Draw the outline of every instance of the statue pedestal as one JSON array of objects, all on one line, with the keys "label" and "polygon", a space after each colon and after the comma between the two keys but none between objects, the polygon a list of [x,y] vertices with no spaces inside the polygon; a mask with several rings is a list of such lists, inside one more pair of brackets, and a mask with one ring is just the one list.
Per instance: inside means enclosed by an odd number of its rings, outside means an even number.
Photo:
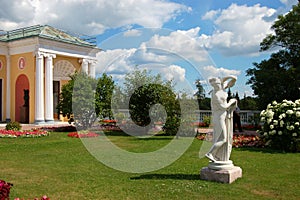
[{"label": "statue pedestal", "polygon": [[242,177],[242,170],[240,167],[236,166],[233,166],[227,169],[219,169],[221,170],[212,169],[209,167],[205,167],[201,169],[200,174],[200,178],[204,180],[213,181],[223,183],[229,183],[229,184],[233,182],[237,179]]},{"label": "statue pedestal", "polygon": [[25,107],[23,106],[21,107],[20,108],[20,122],[23,123],[29,123],[29,107]]}]

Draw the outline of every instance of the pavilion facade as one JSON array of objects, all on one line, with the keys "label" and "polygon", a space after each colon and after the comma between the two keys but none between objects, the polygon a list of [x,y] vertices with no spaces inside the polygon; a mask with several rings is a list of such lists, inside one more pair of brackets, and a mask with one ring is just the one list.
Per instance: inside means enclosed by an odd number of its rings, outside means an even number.
[{"label": "pavilion facade", "polygon": [[51,123],[57,120],[63,120],[62,116],[58,112],[56,108],[59,100],[59,96],[62,86],[69,81],[71,75],[77,71],[82,71],[95,78],[96,54],[101,50],[95,45],[65,32],[47,25],[38,25],[0,33],[0,121],[17,121],[23,123]]}]

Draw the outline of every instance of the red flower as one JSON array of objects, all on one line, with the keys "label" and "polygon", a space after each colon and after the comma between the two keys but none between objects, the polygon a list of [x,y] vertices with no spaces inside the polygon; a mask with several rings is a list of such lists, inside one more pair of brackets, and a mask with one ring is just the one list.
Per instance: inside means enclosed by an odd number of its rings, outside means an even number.
[{"label": "red flower", "polygon": [[4,200],[9,199],[9,195],[11,186],[13,186],[13,184],[6,182],[2,180],[0,180],[0,200]]},{"label": "red flower", "polygon": [[76,132],[72,132],[68,134],[68,137],[81,138],[85,138],[98,137],[99,135],[99,134],[92,132],[82,133],[78,132],[80,133]]}]

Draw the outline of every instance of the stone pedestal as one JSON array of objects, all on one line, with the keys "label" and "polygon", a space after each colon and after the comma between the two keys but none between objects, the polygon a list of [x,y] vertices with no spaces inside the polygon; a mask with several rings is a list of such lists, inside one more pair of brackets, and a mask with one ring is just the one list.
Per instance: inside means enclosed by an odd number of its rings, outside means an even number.
[{"label": "stone pedestal", "polygon": [[29,123],[29,107],[25,107],[23,106],[21,107],[20,108],[20,122],[23,123]]},{"label": "stone pedestal", "polygon": [[229,183],[229,184],[233,182],[238,178],[241,178],[242,176],[242,170],[241,168],[237,166],[233,166],[233,167],[229,169],[225,169],[217,170],[206,167],[202,168],[200,172],[200,178],[204,180],[213,181],[223,183]]}]

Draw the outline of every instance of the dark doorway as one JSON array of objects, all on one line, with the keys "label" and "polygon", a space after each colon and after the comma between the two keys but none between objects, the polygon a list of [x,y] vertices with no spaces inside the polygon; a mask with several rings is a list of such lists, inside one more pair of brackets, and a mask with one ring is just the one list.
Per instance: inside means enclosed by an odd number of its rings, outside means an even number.
[{"label": "dark doorway", "polygon": [[59,118],[59,113],[57,109],[57,106],[59,102],[60,85],[60,81],[53,81],[53,105],[54,119],[58,120]]},{"label": "dark doorway", "polygon": [[15,121],[17,121],[23,123],[29,123],[29,81],[26,75],[22,74],[23,75],[19,75],[16,81],[15,90]]}]

